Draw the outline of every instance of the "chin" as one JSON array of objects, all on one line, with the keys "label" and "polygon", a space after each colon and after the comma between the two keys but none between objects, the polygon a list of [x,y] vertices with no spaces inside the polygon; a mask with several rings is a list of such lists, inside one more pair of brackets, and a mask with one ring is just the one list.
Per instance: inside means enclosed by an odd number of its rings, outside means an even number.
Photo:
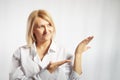
[{"label": "chin", "polygon": [[51,38],[47,38],[49,37],[45,38],[42,40],[47,41],[51,40]]}]

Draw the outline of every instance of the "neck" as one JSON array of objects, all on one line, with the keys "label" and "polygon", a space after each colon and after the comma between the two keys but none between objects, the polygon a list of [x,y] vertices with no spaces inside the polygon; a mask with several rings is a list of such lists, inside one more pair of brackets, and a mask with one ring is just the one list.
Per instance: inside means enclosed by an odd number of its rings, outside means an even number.
[{"label": "neck", "polygon": [[51,40],[47,41],[41,42],[37,42],[36,44],[36,47],[40,49],[44,48],[49,47],[49,46],[51,42]]},{"label": "neck", "polygon": [[51,44],[51,40],[48,41],[36,43],[36,46],[38,54],[41,60],[42,60],[44,56],[45,56],[48,51],[50,44]]},{"label": "neck", "polygon": [[43,59],[43,58],[46,54],[52,41],[50,39],[49,41],[41,42],[37,42],[36,44],[37,52],[41,60]]}]

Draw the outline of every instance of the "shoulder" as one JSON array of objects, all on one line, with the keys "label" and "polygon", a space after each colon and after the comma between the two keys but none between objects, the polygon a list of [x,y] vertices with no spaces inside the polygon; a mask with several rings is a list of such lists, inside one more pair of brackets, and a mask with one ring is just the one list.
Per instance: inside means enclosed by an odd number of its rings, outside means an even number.
[{"label": "shoulder", "polygon": [[21,52],[26,50],[30,50],[32,46],[24,45],[23,46],[19,46],[13,53],[13,57],[17,59],[19,59],[21,56]]},{"label": "shoulder", "polygon": [[15,51],[16,52],[21,52],[21,50],[28,50],[32,48],[32,46],[24,45],[23,46],[19,46]]}]

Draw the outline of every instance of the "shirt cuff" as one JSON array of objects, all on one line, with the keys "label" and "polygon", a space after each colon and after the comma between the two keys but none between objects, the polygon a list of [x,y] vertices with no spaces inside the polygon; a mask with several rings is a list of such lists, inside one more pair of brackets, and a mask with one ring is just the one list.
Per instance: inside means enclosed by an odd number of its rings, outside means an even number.
[{"label": "shirt cuff", "polygon": [[70,80],[80,80],[82,76],[82,72],[80,75],[73,70],[72,71],[70,75]]}]

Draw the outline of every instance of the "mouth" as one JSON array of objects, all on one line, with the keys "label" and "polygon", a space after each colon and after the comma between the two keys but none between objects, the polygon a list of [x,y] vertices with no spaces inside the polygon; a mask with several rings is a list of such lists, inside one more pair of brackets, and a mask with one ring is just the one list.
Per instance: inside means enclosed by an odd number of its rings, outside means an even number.
[{"label": "mouth", "polygon": [[50,34],[45,34],[42,36],[47,37],[45,36],[50,36]]}]

